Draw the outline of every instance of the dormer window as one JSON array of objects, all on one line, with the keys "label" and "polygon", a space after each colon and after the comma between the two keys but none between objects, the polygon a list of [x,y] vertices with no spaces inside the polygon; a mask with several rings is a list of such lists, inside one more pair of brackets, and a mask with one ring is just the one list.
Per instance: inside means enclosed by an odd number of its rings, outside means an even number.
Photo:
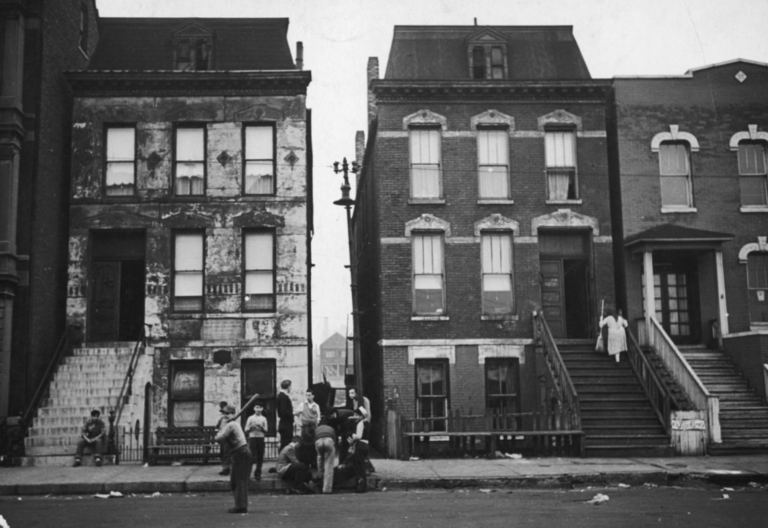
[{"label": "dormer window", "polygon": [[466,39],[470,73],[471,78],[476,80],[487,79],[504,79],[508,77],[507,53],[507,36],[492,28],[484,28]]},{"label": "dormer window", "polygon": [[206,27],[196,22],[192,22],[183,25],[173,31],[173,69],[179,71],[203,71],[213,69],[213,33]]}]

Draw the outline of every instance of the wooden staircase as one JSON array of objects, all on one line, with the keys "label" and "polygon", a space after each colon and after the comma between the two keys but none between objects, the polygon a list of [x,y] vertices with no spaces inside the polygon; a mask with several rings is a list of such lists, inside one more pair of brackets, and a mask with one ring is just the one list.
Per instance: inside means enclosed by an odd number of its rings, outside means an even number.
[{"label": "wooden staircase", "polygon": [[[19,463],[25,466],[68,466],[72,464],[83,424],[93,409],[99,409],[108,433],[109,425],[109,412],[117,402],[133,350],[132,345],[112,344],[104,346],[75,348],[72,356],[65,357],[55,373],[49,389],[49,397],[43,399],[25,440],[25,455]],[[92,456],[84,456],[82,465],[91,465]],[[104,456],[105,465],[113,463],[114,456]]]},{"label": "wooden staircase", "polygon": [[711,350],[701,346],[690,347],[680,346],[680,351],[707,389],[720,400],[720,419],[722,443],[718,444],[709,443],[708,454],[713,455],[748,454],[768,454],[768,406],[764,404],[756,392],[741,375],[727,354],[718,350]]},{"label": "wooden staircase", "polygon": [[622,362],[616,363],[614,358],[594,350],[594,344],[587,345],[558,344],[558,348],[578,394],[587,457],[668,456],[673,455],[669,436],[660,422],[627,360],[626,354],[622,354]]}]

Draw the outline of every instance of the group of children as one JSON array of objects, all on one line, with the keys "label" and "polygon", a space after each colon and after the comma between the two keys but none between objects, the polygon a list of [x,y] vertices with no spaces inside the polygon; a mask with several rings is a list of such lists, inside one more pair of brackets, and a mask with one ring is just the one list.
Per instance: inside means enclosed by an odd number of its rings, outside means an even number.
[{"label": "group of children", "polygon": [[[353,408],[335,410],[328,416],[322,416],[318,404],[314,402],[314,392],[307,390],[305,400],[293,414],[299,418],[302,433],[280,448],[275,471],[280,479],[291,483],[290,491],[297,493],[313,493],[318,485],[324,493],[331,493],[334,484],[354,479],[356,492],[365,492],[367,488],[367,472],[371,466],[368,457],[368,444],[370,424],[370,406],[367,399],[357,396],[355,389],[351,388],[349,394]],[[255,464],[253,478],[260,481],[262,471],[268,422],[263,413],[263,407],[257,403],[254,407],[254,413],[247,419],[244,430],[235,418],[235,408],[225,402],[221,402],[220,409],[222,416],[217,425],[219,432],[215,439],[222,444],[222,475],[229,475],[236,506],[230,509],[229,513],[246,513],[248,505],[247,493],[251,467]],[[339,464],[334,465],[338,454]],[[317,470],[313,479],[313,469]]]}]

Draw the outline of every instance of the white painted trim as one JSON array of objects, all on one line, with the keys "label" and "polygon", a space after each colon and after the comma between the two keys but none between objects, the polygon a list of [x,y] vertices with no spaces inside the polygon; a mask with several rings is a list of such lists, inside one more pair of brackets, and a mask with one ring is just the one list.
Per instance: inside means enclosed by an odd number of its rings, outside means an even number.
[{"label": "white painted trim", "polygon": [[674,214],[679,213],[684,214],[693,213],[697,213],[697,208],[693,207],[685,206],[662,206],[660,210],[661,214]]},{"label": "white painted trim", "polygon": [[410,237],[413,231],[443,231],[446,237],[451,237],[451,230],[450,223],[431,214],[427,214],[426,213],[405,223],[405,236]]},{"label": "white painted trim", "polygon": [[740,206],[740,213],[753,214],[763,214],[768,213],[768,206]]},{"label": "white painted trim", "polygon": [[645,277],[645,291],[644,314],[646,322],[646,330],[650,335],[651,327],[652,329],[650,319],[655,316],[655,298],[653,260],[653,251],[645,251],[643,255],[644,259],[643,273]]},{"label": "white painted trim", "polygon": [[487,199],[478,199],[477,202],[478,205],[512,205],[515,203],[514,200],[508,199],[491,199],[485,198]]},{"label": "white painted trim", "polygon": [[538,118],[538,129],[543,132],[547,126],[554,125],[571,125],[578,131],[582,131],[582,119],[578,116],[562,109],[559,109],[539,117]]},{"label": "white painted trim", "polygon": [[764,236],[758,236],[758,241],[755,243],[750,243],[743,246],[739,251],[738,257],[740,264],[747,264],[748,254],[755,251],[768,251],[768,237]]},{"label": "white painted trim", "polygon": [[428,109],[421,109],[414,113],[404,117],[402,122],[403,130],[408,130],[410,126],[416,125],[429,126],[429,125],[440,126],[443,131],[447,131],[447,118]]},{"label": "white painted trim", "polygon": [[494,339],[471,338],[469,339],[383,339],[378,342],[378,346],[385,347],[426,346],[468,346],[491,345],[528,345],[533,344],[533,339],[528,338]]},{"label": "white painted trim", "polygon": [[525,364],[525,359],[524,346],[507,344],[508,345],[478,345],[478,364],[484,365],[487,358],[515,358],[519,359],[521,365]]},{"label": "white painted trim", "polygon": [[661,132],[655,135],[651,142],[651,148],[652,152],[658,152],[662,142],[667,141],[685,141],[689,143],[691,152],[697,152],[699,149],[699,144],[697,138],[690,133],[679,131],[679,125],[674,124],[669,126],[670,130],[669,132]]},{"label": "white painted trim", "polygon": [[755,141],[757,140],[768,141],[768,132],[762,131],[757,131],[757,124],[748,124],[748,131],[741,131],[734,134],[730,139],[729,145],[731,150],[738,150],[738,145],[740,141],[749,140]]},{"label": "white painted trim", "polygon": [[415,322],[424,321],[449,321],[451,317],[443,315],[411,315],[411,321],[417,321]]},{"label": "white painted trim", "polygon": [[515,121],[514,117],[505,114],[494,109],[490,109],[486,111],[471,117],[470,120],[470,126],[473,131],[476,131],[478,126],[506,126],[511,132],[515,127]]},{"label": "white painted trim", "polygon": [[725,285],[723,261],[723,251],[715,251],[716,263],[716,269],[718,302],[719,308],[718,316],[721,334],[726,336],[729,332]]},{"label": "white painted trim", "polygon": [[519,234],[519,223],[512,219],[505,217],[497,213],[495,213],[474,223],[473,230],[475,237],[480,237],[482,231],[512,231],[515,237]]},{"label": "white painted trim", "polygon": [[536,217],[531,220],[531,236],[538,236],[538,229],[541,227],[556,227],[560,228],[587,227],[591,229],[594,237],[600,236],[599,223],[597,218],[592,217],[574,212],[569,209],[558,209],[556,212]]},{"label": "white painted trim", "polygon": [[583,203],[582,199],[566,200],[548,200],[544,201],[546,205],[582,205]]},{"label": "white painted trim", "polygon": [[416,359],[448,359],[449,364],[455,364],[456,360],[455,353],[455,347],[451,345],[412,345],[408,347],[408,365],[414,365]]}]

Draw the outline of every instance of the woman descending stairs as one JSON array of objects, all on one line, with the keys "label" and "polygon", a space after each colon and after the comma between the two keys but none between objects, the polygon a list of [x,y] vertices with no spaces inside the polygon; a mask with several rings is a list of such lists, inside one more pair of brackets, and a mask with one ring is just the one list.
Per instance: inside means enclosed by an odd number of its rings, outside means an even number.
[{"label": "woman descending stairs", "polygon": [[587,457],[646,457],[669,456],[673,454],[670,443],[670,438],[653,409],[627,360],[626,354],[621,354],[621,361],[617,363],[614,357],[595,351],[593,343],[581,345],[558,344],[558,348],[578,394]]}]

